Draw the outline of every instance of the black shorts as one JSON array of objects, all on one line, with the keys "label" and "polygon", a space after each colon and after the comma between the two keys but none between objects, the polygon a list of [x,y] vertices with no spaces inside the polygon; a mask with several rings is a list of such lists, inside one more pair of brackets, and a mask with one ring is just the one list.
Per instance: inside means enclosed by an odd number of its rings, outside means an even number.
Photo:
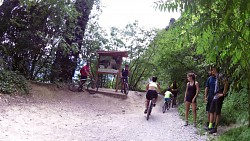
[{"label": "black shorts", "polygon": [[[194,99],[195,93],[194,95],[188,94],[187,93],[186,100],[186,101],[192,103],[193,97]],[[195,104],[196,102],[196,97],[194,102]]]},{"label": "black shorts", "polygon": [[128,83],[128,77],[126,76],[124,76],[120,79],[122,79],[122,82],[124,82]]},{"label": "black shorts", "polygon": [[158,96],[158,94],[156,90],[148,90],[146,96],[147,101],[148,100],[152,100],[153,98],[157,98]]},{"label": "black shorts", "polygon": [[213,98],[213,96],[208,96],[207,101],[206,107],[206,111],[209,112]]},{"label": "black shorts", "polygon": [[222,106],[224,98],[223,96],[217,99],[213,99],[209,110],[210,113],[216,113],[218,115],[222,114],[221,113]]},{"label": "black shorts", "polygon": [[87,80],[87,76],[81,76],[81,80]]},{"label": "black shorts", "polygon": [[173,90],[172,93],[176,99],[178,91],[177,90]]}]

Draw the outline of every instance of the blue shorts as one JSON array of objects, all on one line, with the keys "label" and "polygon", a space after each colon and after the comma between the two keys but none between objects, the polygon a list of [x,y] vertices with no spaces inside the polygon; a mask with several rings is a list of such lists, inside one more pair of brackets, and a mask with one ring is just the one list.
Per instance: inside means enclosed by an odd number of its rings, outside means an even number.
[{"label": "blue shorts", "polygon": [[171,100],[171,98],[164,98],[166,102]]}]

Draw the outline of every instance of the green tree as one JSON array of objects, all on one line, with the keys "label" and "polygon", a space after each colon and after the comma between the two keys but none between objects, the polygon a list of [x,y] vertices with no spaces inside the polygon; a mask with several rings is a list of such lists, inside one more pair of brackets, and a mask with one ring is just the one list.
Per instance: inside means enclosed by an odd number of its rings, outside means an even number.
[{"label": "green tree", "polygon": [[[197,54],[203,54],[205,57],[205,62],[210,63],[215,63],[222,68],[221,70],[228,76],[230,76],[231,82],[231,88],[234,89],[247,88],[248,90],[249,108],[250,106],[250,90],[249,92],[250,84],[250,74],[248,70],[250,62],[248,61],[250,49],[249,47],[250,43],[250,21],[249,17],[250,11],[250,2],[245,0],[231,1],[233,0],[206,1],[200,0],[190,1],[186,1],[177,0],[173,1],[162,1],[156,2],[156,7],[162,10],[168,10],[170,11],[179,10],[182,12],[182,16],[187,17],[187,19],[182,21],[184,24],[188,24],[191,26],[186,30],[190,32],[192,31],[195,38],[195,41]],[[250,108],[249,110],[249,127],[250,125]]]}]

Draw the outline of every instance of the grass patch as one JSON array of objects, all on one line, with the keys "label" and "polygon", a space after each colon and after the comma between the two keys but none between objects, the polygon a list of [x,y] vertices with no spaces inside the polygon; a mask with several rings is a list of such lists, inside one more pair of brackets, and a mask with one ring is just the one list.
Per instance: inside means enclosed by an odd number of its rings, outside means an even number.
[{"label": "grass patch", "polygon": [[217,139],[219,141],[237,141],[235,140],[242,141],[250,141],[250,128],[246,126],[240,126],[242,127],[235,128],[230,130],[226,132]]}]

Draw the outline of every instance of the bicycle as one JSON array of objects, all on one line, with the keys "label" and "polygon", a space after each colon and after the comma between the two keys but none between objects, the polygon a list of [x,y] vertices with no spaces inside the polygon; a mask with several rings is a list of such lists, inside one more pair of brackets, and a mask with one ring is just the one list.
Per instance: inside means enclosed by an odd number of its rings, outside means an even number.
[{"label": "bicycle", "polygon": [[[164,102],[164,104],[162,108],[162,112],[165,113],[167,108],[168,111],[169,110],[171,106],[172,103],[173,105],[172,100],[174,99],[171,98],[169,99],[168,100]],[[172,106],[172,108],[173,108],[173,107]]]},{"label": "bicycle", "polygon": [[155,99],[154,97],[151,101],[150,99],[147,109],[147,114],[146,119],[148,120],[150,115],[151,115],[152,110],[153,106],[153,100],[155,100]]},{"label": "bicycle", "polygon": [[128,95],[129,91],[129,86],[127,81],[125,80],[129,78],[122,78],[123,84],[123,93],[126,95]]},{"label": "bicycle", "polygon": [[91,77],[92,78],[88,79],[87,84],[87,89],[86,90],[91,94],[95,94],[98,90],[99,86],[97,82],[96,84],[96,81]]},{"label": "bicycle", "polygon": [[96,92],[97,90],[98,92],[98,85],[92,77],[88,79],[82,79],[83,81],[87,81],[85,83],[81,84],[81,80],[76,79],[73,79],[71,83],[70,83],[68,87],[70,91],[77,92],[83,92],[83,87],[86,86],[86,90],[91,94],[95,94]]}]

